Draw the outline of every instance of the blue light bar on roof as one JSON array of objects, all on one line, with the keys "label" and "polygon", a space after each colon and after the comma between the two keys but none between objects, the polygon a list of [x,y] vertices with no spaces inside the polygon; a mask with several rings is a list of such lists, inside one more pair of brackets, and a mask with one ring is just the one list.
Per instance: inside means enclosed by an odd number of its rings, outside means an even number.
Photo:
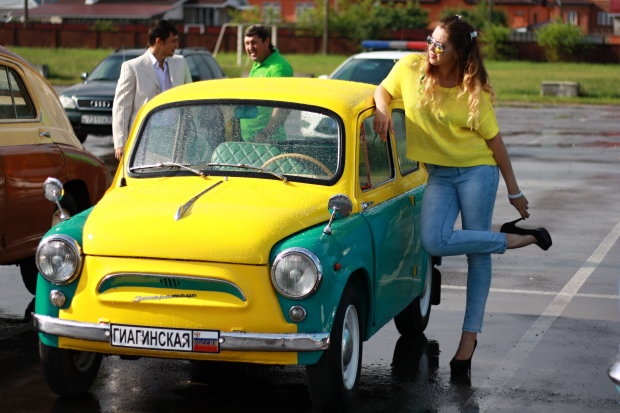
[{"label": "blue light bar on roof", "polygon": [[378,50],[376,49],[385,50],[425,50],[427,47],[427,43],[424,41],[400,41],[378,40],[363,40],[362,43],[362,47],[369,49]]}]

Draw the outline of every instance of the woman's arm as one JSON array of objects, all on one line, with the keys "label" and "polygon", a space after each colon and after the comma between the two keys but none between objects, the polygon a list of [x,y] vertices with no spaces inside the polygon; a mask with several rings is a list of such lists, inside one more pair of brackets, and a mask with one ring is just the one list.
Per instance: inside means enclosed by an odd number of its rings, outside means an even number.
[{"label": "woman's arm", "polygon": [[493,154],[495,160],[504,179],[508,191],[509,197],[512,196],[521,194],[521,196],[514,198],[509,198],[510,203],[517,209],[523,219],[530,217],[529,216],[528,207],[528,201],[526,197],[522,195],[516,180],[508,153],[502,138],[499,133],[493,138],[486,141]]},{"label": "woman's arm", "polygon": [[388,106],[392,99],[392,97],[388,91],[379,84],[374,93],[374,98],[376,109],[375,117],[373,127],[382,140],[386,141],[388,131],[393,134],[393,125],[391,115],[389,111]]}]

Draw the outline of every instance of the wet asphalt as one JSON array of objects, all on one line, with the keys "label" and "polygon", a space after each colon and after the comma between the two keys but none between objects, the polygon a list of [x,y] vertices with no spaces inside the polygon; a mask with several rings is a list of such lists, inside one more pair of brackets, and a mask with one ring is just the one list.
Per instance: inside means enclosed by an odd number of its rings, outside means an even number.
[{"label": "wet asphalt", "polygon": [[[524,226],[545,226],[553,235],[553,246],[546,253],[534,246],[494,256],[494,275],[484,326],[473,361],[471,383],[450,381],[448,364],[456,349],[463,316],[466,275],[465,257],[443,258],[442,302],[433,308],[424,338],[402,339],[391,322],[365,343],[359,396],[353,412],[620,412],[620,394],[607,376],[607,370],[619,353],[620,337],[619,277],[620,267],[620,106],[559,106],[503,104],[497,111],[502,134],[509,150],[520,185],[529,200],[532,216]],[[36,336],[30,325],[32,297],[21,284],[18,267],[0,266],[0,412],[166,412],[211,411],[238,412],[269,410],[273,412],[313,412],[305,387],[304,367],[233,366],[226,368],[210,369],[184,361],[155,359],[124,360],[114,357],[105,358],[98,379],[87,397],[70,401],[59,399],[47,388],[39,365]],[[495,227],[518,216],[507,201],[505,187],[500,184],[494,219]],[[114,167],[111,155],[111,138],[90,136],[84,146]]]}]

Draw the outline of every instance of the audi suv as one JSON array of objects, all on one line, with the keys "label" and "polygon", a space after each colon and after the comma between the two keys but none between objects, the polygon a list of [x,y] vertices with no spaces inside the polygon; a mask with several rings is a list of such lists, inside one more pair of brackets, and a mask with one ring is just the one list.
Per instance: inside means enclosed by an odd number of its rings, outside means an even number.
[{"label": "audi suv", "polygon": [[[88,134],[99,135],[112,135],[112,106],[117,82],[120,75],[121,66],[123,62],[137,57],[144,53],[146,49],[133,49],[123,50],[119,49],[109,55],[96,66],[91,73],[82,73],[83,82],[75,85],[67,89],[60,94],[60,99],[76,135],[80,142],[84,142]],[[184,56],[188,65],[193,81],[224,78],[225,74],[210,52],[203,48],[186,48],[177,50],[176,54]]]}]

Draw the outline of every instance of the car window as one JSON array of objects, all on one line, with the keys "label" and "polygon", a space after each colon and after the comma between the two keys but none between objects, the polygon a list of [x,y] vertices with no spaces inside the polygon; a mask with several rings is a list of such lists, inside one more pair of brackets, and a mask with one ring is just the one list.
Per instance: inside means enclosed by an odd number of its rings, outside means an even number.
[{"label": "car window", "polygon": [[204,55],[203,58],[206,62],[212,73],[214,78],[220,78],[224,76],[223,72],[215,60],[211,55]]},{"label": "car window", "polygon": [[396,147],[398,159],[399,168],[402,176],[406,175],[418,169],[418,162],[414,160],[407,158],[406,151],[407,147],[406,128],[405,115],[404,110],[397,109],[392,112],[392,116],[394,131],[394,139]]},{"label": "car window", "polygon": [[97,65],[88,78],[89,81],[119,81],[121,66],[124,61],[133,59],[138,56],[132,55],[122,55],[111,55],[107,57]]},{"label": "car window", "polygon": [[396,61],[392,59],[351,59],[348,63],[335,73],[331,77],[337,79],[353,81],[378,85],[389,73]]},{"label": "car window", "polygon": [[190,55],[185,57],[187,63],[189,68],[192,79],[192,81],[207,80],[212,79],[215,77],[211,71],[209,66],[201,55]]},{"label": "car window", "polygon": [[242,103],[211,103],[184,105],[165,108],[152,113],[145,122],[132,155],[130,170],[135,176],[148,176],[189,172],[178,167],[154,167],[169,162],[185,165],[210,175],[253,176],[264,178],[274,178],[274,174],[285,175],[287,179],[328,184],[336,177],[342,163],[341,122],[335,114],[321,112],[314,108],[302,109],[283,106]]},{"label": "car window", "polygon": [[32,101],[22,80],[14,70],[5,66],[0,66],[0,119],[31,119],[35,118],[36,114]]},{"label": "car window", "polygon": [[365,120],[362,124],[360,132],[359,174],[360,188],[363,190],[368,190],[378,186],[394,177],[390,153],[389,140],[383,141],[373,129],[374,115]]}]

